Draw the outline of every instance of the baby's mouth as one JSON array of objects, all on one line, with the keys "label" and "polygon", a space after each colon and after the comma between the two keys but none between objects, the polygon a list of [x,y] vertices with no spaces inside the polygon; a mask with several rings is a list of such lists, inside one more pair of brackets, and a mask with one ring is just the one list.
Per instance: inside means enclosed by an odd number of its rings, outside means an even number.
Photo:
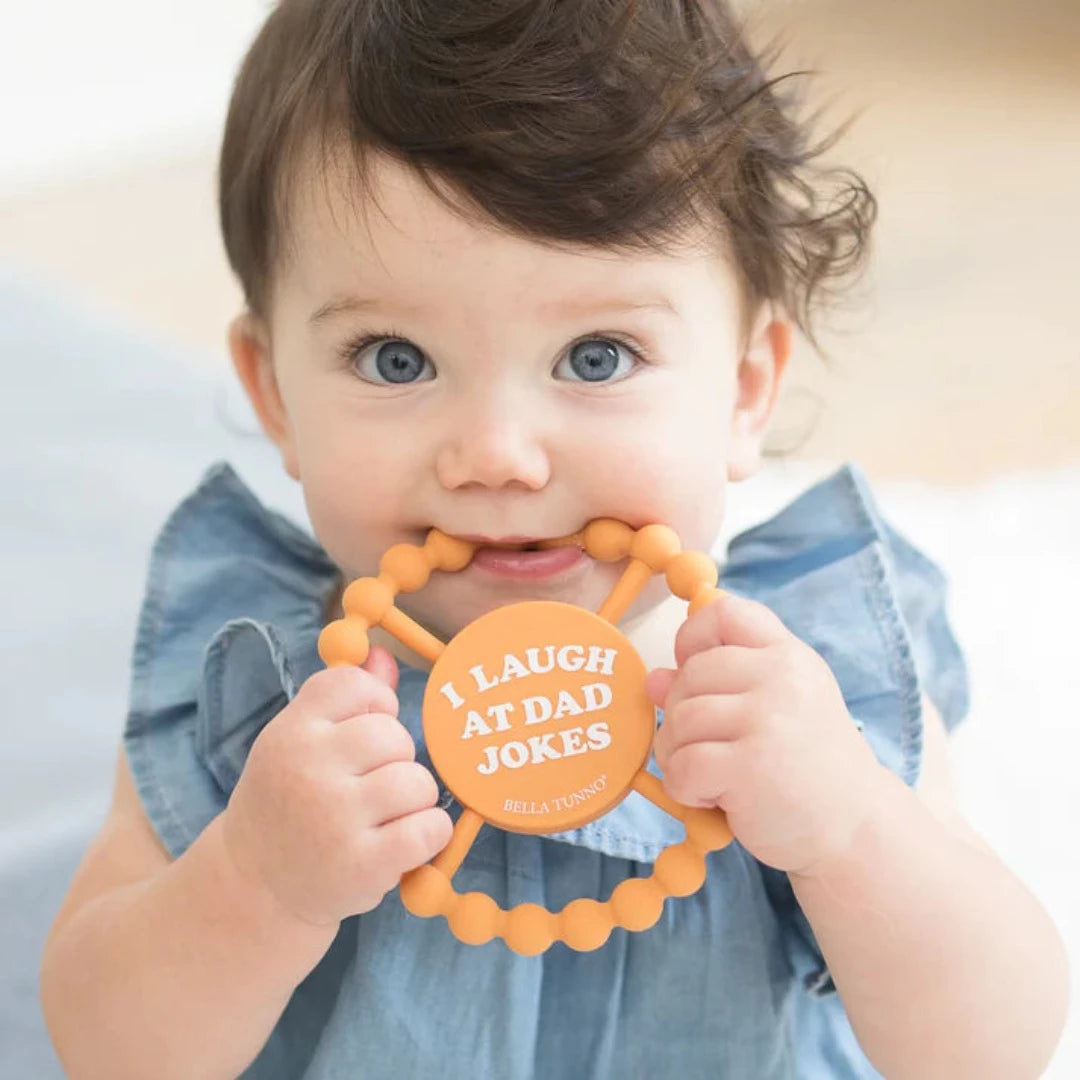
[{"label": "baby's mouth", "polygon": [[550,578],[567,571],[581,563],[585,556],[579,535],[545,539],[517,537],[495,538],[475,536],[458,537],[476,546],[470,565],[481,571],[503,578],[534,581]]},{"label": "baby's mouth", "polygon": [[478,550],[483,549],[510,552],[538,552],[565,547],[582,547],[581,533],[568,536],[544,539],[529,539],[521,538],[493,539],[477,536],[461,536],[457,538],[472,544]]}]

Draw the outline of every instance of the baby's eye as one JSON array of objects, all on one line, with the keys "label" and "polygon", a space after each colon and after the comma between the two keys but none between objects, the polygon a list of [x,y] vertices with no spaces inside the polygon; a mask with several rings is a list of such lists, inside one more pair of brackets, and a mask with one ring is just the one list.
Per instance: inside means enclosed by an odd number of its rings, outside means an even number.
[{"label": "baby's eye", "polygon": [[397,385],[428,381],[434,378],[434,370],[430,361],[420,349],[408,341],[394,339],[355,347],[351,353],[351,365],[360,377],[372,383]]},{"label": "baby's eye", "polygon": [[581,341],[572,346],[566,356],[560,360],[555,369],[555,375],[570,380],[596,383],[618,381],[630,374],[636,366],[637,359],[629,347],[605,338],[594,338]]}]

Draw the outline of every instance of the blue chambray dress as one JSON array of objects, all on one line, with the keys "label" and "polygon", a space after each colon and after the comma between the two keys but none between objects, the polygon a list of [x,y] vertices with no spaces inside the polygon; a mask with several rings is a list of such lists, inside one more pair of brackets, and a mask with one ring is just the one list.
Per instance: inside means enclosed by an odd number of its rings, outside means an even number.
[{"label": "blue chambray dress", "polygon": [[[658,925],[640,934],[616,929],[601,949],[579,954],[558,942],[538,958],[517,956],[498,939],[478,948],[457,942],[442,919],[420,919],[406,912],[395,889],[374,911],[345,921],[328,953],[293,997],[247,1077],[346,1080],[438,1076],[444,1080],[648,1077],[835,1080],[876,1076],[854,1039],[818,948],[784,874],[762,866],[736,843],[709,856],[707,883],[692,897],[668,900]],[[155,544],[135,647],[125,744],[138,791],[151,822],[174,857],[180,855],[227,802],[254,738],[320,665],[315,644],[338,572],[308,534],[262,506],[228,466],[217,465],[171,515]],[[883,520],[860,473],[848,465],[806,492],[773,518],[733,539],[721,572],[724,587],[764,603],[831,664],[852,715],[882,762],[912,785],[919,775],[922,741],[920,694],[927,692],[951,729],[967,711],[966,669],[946,618],[942,573]],[[514,835],[485,826],[454,880],[459,891],[483,890],[504,907],[532,901],[556,910],[580,895],[604,899],[626,877],[647,876],[658,851],[683,838],[682,827],[634,792],[621,806],[583,828],[551,837]],[[418,759],[428,765],[419,716],[426,674],[403,666],[399,688],[400,716],[418,743]],[[451,817],[461,811],[440,784]]]}]

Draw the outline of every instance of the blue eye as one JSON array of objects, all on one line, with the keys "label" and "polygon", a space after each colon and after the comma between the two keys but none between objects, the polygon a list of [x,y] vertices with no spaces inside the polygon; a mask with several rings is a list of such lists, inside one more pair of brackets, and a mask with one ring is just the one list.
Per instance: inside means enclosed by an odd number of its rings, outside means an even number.
[{"label": "blue eye", "polygon": [[[594,383],[619,381],[633,371],[636,359],[627,347],[605,338],[593,338],[576,343],[556,367],[556,374],[574,381],[580,381]],[[570,374],[566,374],[568,365]]]},{"label": "blue eye", "polygon": [[428,359],[420,349],[411,343],[403,340],[385,340],[376,347],[372,345],[356,347],[352,353],[352,364],[357,373],[367,381],[377,384],[401,385],[430,380],[434,377],[434,371]]}]

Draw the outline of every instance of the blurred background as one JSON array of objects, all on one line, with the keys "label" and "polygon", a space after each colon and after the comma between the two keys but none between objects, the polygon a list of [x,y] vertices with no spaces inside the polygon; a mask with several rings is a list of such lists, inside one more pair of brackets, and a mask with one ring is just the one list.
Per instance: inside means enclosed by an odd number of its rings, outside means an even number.
[{"label": "blurred background", "polygon": [[[758,40],[786,39],[783,66],[817,70],[808,92],[830,123],[858,117],[832,156],[862,171],[881,203],[872,267],[854,303],[825,335],[827,366],[802,346],[778,424],[783,444],[815,425],[792,458],[749,484],[728,531],[761,517],[842,459],[855,459],[871,474],[888,514],[947,569],[953,586],[953,617],[973,669],[974,713],[952,748],[964,811],[1053,911],[1080,966],[1080,856],[1065,823],[1077,820],[1080,573],[1080,337],[1075,330],[1080,242],[1080,4],[1072,0],[740,0]],[[0,691],[8,705],[0,724],[0,954],[18,959],[0,990],[0,1075],[54,1076],[34,1007],[35,951],[78,853],[103,811],[126,695],[127,661],[149,544],[165,513],[213,457],[229,455],[268,503],[303,514],[241,406],[226,365],[223,327],[241,303],[217,235],[213,184],[217,139],[235,66],[269,6],[264,0],[35,0],[0,0],[0,359],[6,392],[0,399],[1,555]],[[1080,1076],[1080,1035],[1072,1024],[1048,1077]]]}]

